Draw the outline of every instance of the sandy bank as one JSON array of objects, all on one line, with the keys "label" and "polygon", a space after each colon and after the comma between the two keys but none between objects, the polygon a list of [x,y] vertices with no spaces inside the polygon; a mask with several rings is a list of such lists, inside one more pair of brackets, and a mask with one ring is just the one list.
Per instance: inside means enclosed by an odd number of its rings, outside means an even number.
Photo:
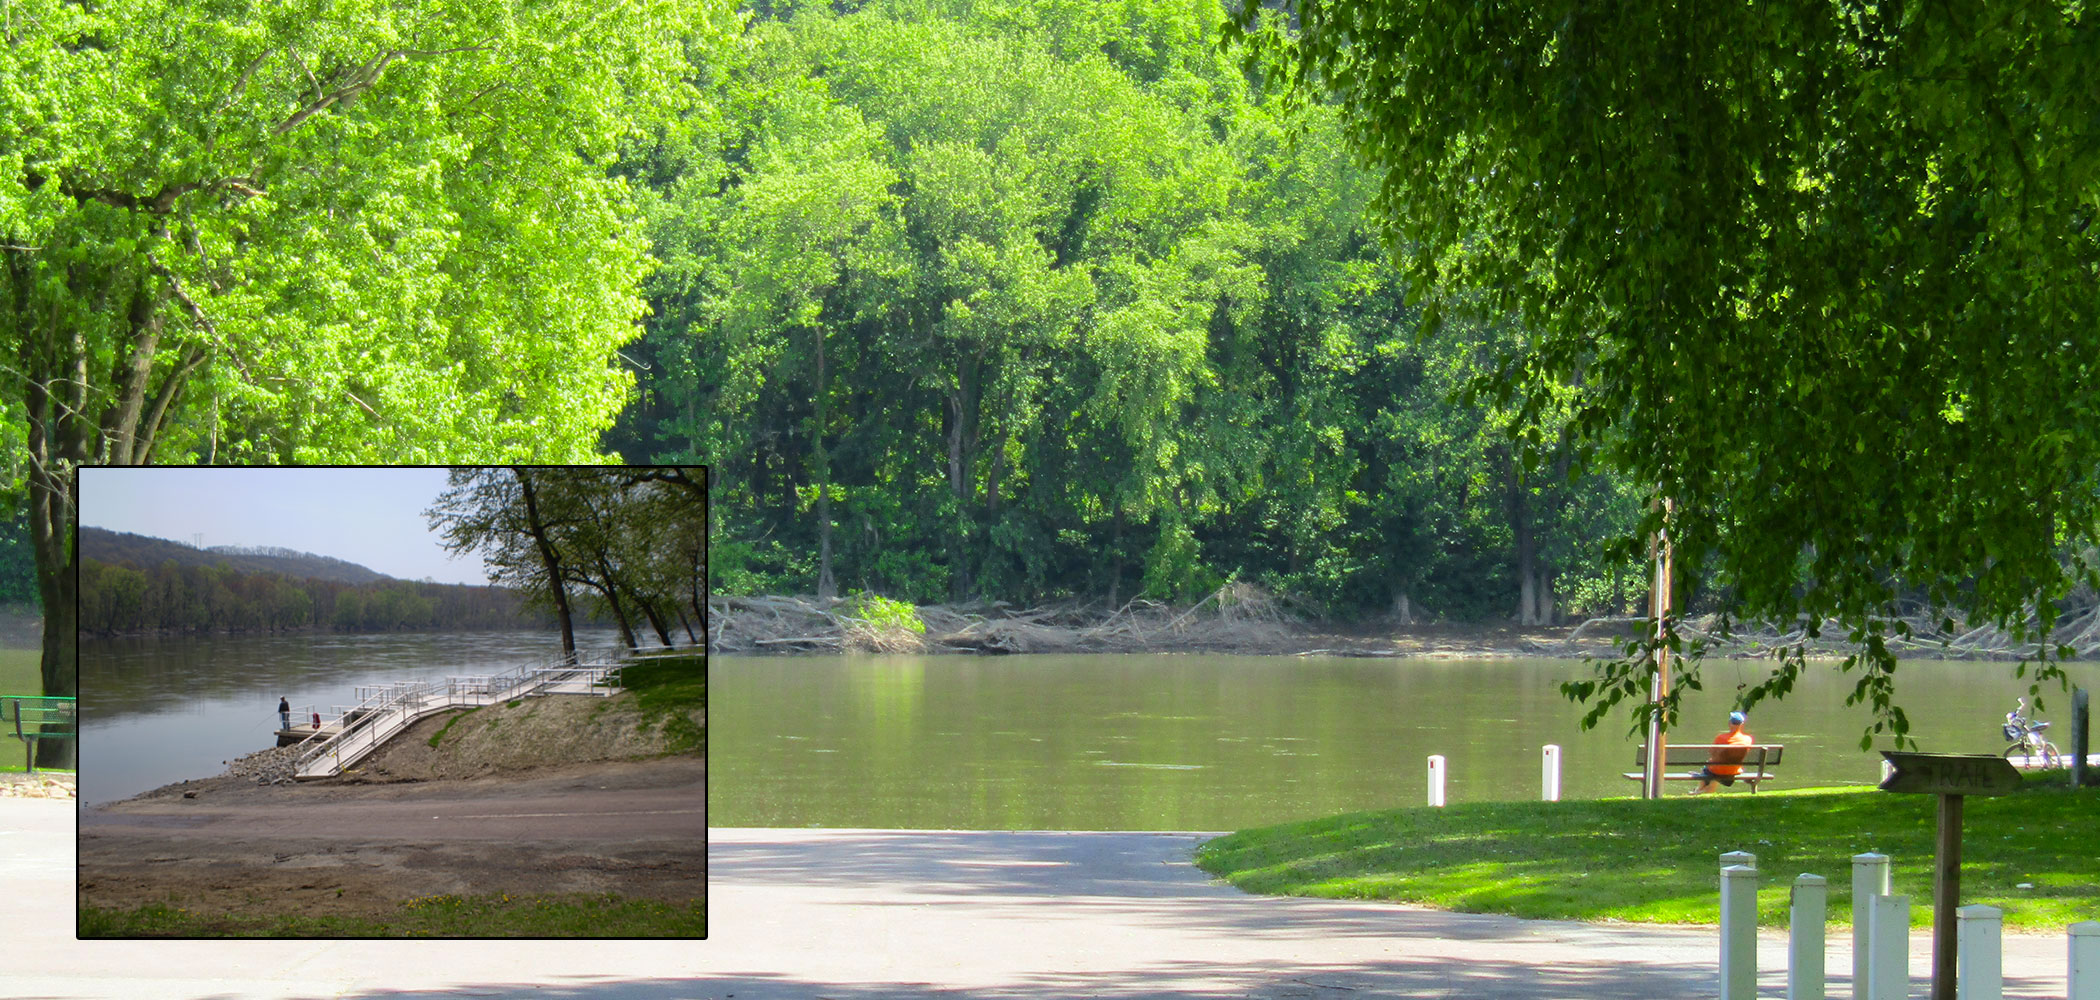
[{"label": "sandy bank", "polygon": [[80,814],[79,885],[82,906],[122,909],[163,902],[199,913],[332,915],[385,918],[408,899],[439,894],[537,896],[580,893],[677,902],[705,898],[706,765],[703,754],[665,754],[676,739],[624,694],[611,697],[547,696],[423,719],[341,777],[293,784],[258,784],[253,777],[229,775],[174,784]]}]

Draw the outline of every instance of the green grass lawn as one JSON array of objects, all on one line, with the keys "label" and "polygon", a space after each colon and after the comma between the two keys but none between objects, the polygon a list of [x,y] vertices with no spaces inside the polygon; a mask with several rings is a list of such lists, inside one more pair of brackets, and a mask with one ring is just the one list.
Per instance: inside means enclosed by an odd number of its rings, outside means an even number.
[{"label": "green grass lawn", "polygon": [[179,937],[599,937],[705,937],[705,904],[698,901],[680,904],[605,896],[516,897],[435,895],[402,902],[399,913],[383,919],[280,915],[198,914],[176,905],[154,904],[128,910],[83,907],[79,913],[78,936],[84,938]]},{"label": "green grass lawn", "polygon": [[689,717],[696,710],[704,711],[706,700],[707,657],[703,654],[640,656],[622,665],[619,681],[625,689],[634,693],[645,718],[663,726],[674,753],[693,753],[705,750],[705,731]]},{"label": "green grass lawn", "polygon": [[[36,648],[0,648],[0,695],[40,695],[43,689],[40,670],[41,650]],[[10,727],[7,738],[0,739],[0,772],[23,772],[26,768],[26,748],[23,742],[12,737]]]},{"label": "green grass lawn", "polygon": [[[1936,797],[1844,788],[1569,802],[1483,803],[1350,814],[1300,823],[1241,831],[1206,843],[1196,852],[1198,866],[1249,892],[1420,903],[1463,912],[1502,913],[1521,917],[1707,924],[1718,923],[1718,854],[1746,850],[1759,859],[1759,923],[1784,928],[1793,878],[1806,871],[1828,878],[1830,921],[1850,924],[1850,857],[1870,850],[1891,856],[1893,892],[1911,897],[1913,925],[1930,926]],[[2057,933],[2074,921],[2100,919],[2100,855],[2092,840],[2100,825],[2100,789],[2071,790],[2062,772],[2029,778],[2017,795],[1965,799],[1962,901],[1999,907],[2007,929]]]}]

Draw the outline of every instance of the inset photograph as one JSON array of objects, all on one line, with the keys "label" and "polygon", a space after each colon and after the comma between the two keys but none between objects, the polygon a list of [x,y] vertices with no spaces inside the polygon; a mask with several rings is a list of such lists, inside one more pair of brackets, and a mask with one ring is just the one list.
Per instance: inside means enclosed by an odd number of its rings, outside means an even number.
[{"label": "inset photograph", "polygon": [[78,937],[85,938],[203,937],[698,938],[706,936],[706,469],[702,467],[529,467],[83,468],[79,474]]}]

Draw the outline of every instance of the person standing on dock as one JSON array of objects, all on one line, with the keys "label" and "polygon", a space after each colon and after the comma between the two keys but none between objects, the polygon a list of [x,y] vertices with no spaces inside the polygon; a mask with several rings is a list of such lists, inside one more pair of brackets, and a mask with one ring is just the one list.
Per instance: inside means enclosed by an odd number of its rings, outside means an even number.
[{"label": "person standing on dock", "polygon": [[290,730],[290,725],[289,719],[290,715],[290,708],[287,699],[281,696],[278,708],[281,720],[281,730]]}]

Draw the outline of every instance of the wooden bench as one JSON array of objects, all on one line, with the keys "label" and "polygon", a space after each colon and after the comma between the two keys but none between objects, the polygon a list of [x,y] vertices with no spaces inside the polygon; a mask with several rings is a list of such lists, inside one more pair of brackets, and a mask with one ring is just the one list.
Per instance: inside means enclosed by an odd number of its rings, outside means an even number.
[{"label": "wooden bench", "polygon": [[[1760,782],[1776,777],[1769,770],[1781,762],[1784,746],[1776,744],[1744,746],[1722,744],[1666,744],[1664,756],[1665,780],[1699,780],[1698,770],[1711,761],[1713,753],[1718,750],[1742,751],[1744,755],[1739,765],[1741,769],[1733,779],[1748,784],[1754,794]],[[1647,761],[1647,746],[1636,747],[1635,766],[1644,769]],[[1645,776],[1643,769],[1622,774],[1627,779],[1643,780]],[[1667,769],[1677,767],[1693,767],[1692,771],[1673,773]]]},{"label": "wooden bench", "polygon": [[0,727],[11,727],[11,735],[25,743],[27,770],[33,773],[37,742],[44,739],[77,739],[77,700],[70,698],[19,696],[0,697]]}]

